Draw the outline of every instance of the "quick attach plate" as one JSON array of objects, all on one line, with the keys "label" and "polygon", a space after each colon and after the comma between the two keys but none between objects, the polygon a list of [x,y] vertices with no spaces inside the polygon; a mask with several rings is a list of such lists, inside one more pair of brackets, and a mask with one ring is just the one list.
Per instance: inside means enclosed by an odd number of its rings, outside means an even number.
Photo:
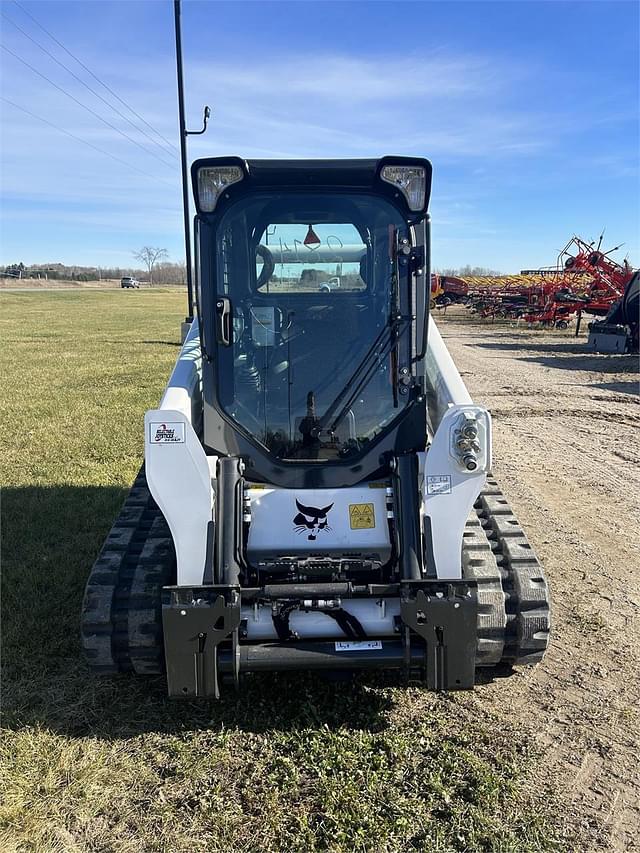
[{"label": "quick attach plate", "polygon": [[231,640],[233,653],[235,682],[239,682],[239,662],[238,631],[241,616],[239,588],[226,586],[190,587],[165,587],[170,595],[169,603],[163,606],[163,625],[167,682],[169,696],[184,698],[207,697],[220,698],[217,665],[217,653],[220,642]]},{"label": "quick attach plate", "polygon": [[477,637],[477,595],[475,582],[464,580],[453,581],[419,580],[402,582],[400,612],[404,627],[405,655],[407,672],[412,673],[412,646],[422,641],[424,645],[424,665],[422,675],[429,689],[441,691],[471,689],[475,682],[475,660]]}]

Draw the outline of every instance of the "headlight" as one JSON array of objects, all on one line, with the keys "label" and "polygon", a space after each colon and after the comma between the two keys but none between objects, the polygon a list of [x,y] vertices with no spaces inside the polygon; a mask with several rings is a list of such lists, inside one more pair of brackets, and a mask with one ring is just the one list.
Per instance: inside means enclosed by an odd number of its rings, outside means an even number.
[{"label": "headlight", "polygon": [[216,167],[203,167],[198,170],[198,197],[200,209],[204,212],[212,212],[216,205],[218,198],[226,188],[242,180],[244,176],[243,170],[237,166],[220,166]]},{"label": "headlight", "polygon": [[424,209],[426,197],[426,169],[422,166],[398,165],[387,165],[382,168],[380,175],[381,179],[399,188],[405,197],[411,211],[418,211]]}]

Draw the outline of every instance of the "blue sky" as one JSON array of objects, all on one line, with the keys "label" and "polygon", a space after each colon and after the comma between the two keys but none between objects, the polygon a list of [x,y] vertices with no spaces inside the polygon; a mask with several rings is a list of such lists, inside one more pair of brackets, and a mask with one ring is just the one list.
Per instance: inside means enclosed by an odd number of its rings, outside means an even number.
[{"label": "blue sky", "polygon": [[[606,246],[623,242],[632,264],[640,265],[638,82],[639,5],[635,2],[519,2],[257,2],[185,0],[182,7],[188,125],[198,128],[204,103],[214,111],[206,136],[190,138],[190,157],[233,153],[249,157],[358,157],[395,153],[427,156],[434,162],[432,261],[438,267],[482,264],[505,272],[553,263],[557,252],[574,232],[591,240],[606,226]],[[1,96],[31,112],[31,116],[0,100],[2,156],[1,262],[132,265],[132,250],[146,244],[166,247],[174,260],[183,258],[178,160],[120,118],[10,23],[14,22],[137,124],[141,123],[54,43],[14,1],[0,5],[1,43],[130,137],[125,139],[4,51],[0,51]],[[172,3],[167,0],[148,2],[34,2],[19,0],[26,10],[173,144],[177,130]],[[120,163],[32,117],[41,117],[118,158]]]}]

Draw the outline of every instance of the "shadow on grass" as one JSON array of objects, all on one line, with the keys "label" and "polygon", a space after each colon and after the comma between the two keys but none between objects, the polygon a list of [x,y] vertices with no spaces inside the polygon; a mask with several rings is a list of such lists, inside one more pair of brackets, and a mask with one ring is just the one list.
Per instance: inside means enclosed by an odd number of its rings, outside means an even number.
[{"label": "shadow on grass", "polygon": [[236,694],[231,687],[222,686],[222,700],[182,701],[167,698],[164,679],[125,675],[99,678],[88,672],[80,659],[74,658],[63,661],[64,671],[59,666],[47,672],[40,670],[5,687],[4,725],[9,728],[44,727],[59,734],[75,737],[92,737],[111,740],[125,739],[146,733],[169,734],[202,730],[236,730],[258,734],[273,732],[287,733],[309,729],[383,731],[386,727],[386,713],[393,707],[388,691],[377,690],[385,683],[382,678],[332,684],[303,675],[263,675],[244,679],[240,691]]},{"label": "shadow on grass", "polygon": [[169,732],[205,728],[235,728],[255,732],[320,727],[378,730],[386,726],[385,713],[390,707],[389,692],[377,688],[399,684],[398,675],[366,674],[352,681],[331,683],[306,674],[264,674],[246,678],[238,695],[231,686],[223,686],[222,701],[193,702],[167,699],[164,679],[125,675],[109,678],[93,676],[84,662],[80,641],[80,612],[85,583],[91,566],[128,490],[115,487],[54,486],[4,489],[2,511],[4,538],[2,583],[4,723],[8,727],[43,726],[66,735],[117,738],[150,731]]}]

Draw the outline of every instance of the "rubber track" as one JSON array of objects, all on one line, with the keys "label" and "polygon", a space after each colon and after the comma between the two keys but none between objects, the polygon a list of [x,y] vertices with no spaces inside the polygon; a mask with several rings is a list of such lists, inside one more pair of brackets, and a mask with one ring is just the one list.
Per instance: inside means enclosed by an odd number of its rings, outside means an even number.
[{"label": "rubber track", "polygon": [[505,604],[505,595],[502,584],[502,572],[497,563],[496,557],[478,516],[474,510],[467,521],[463,535],[462,559],[463,563],[463,576],[477,580],[478,608],[476,666],[487,667],[500,664],[504,652],[507,618]]},{"label": "rubber track", "polygon": [[139,674],[160,674],[164,672],[161,608],[162,604],[162,587],[175,582],[175,554],[169,528],[149,492],[143,468],[137,477],[91,571],[86,588],[82,611],[82,642],[89,665],[95,672],[104,674],[133,671]]},{"label": "rubber track", "polygon": [[[490,666],[499,663],[533,665],[541,660],[548,646],[550,631],[550,600],[548,586],[540,563],[495,479],[489,476],[465,528],[463,547],[463,570],[466,576],[477,578],[479,603],[478,640],[476,662],[477,666]],[[502,640],[502,650],[498,658],[498,651]]]}]

